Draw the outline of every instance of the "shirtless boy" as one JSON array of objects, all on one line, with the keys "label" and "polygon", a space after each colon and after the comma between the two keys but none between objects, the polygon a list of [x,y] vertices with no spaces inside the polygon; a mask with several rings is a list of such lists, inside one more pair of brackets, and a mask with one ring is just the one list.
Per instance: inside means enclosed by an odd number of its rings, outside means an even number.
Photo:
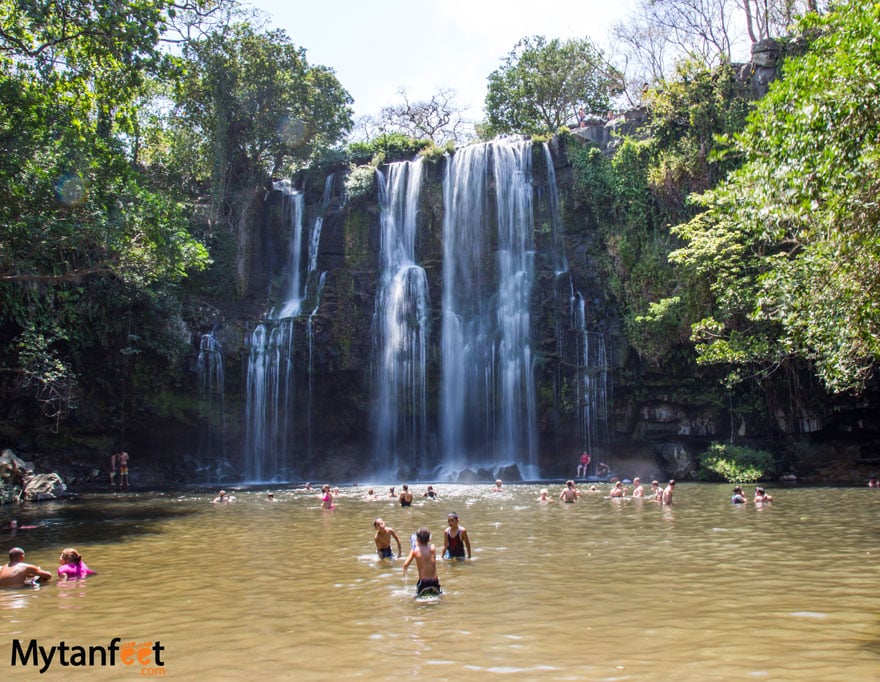
[{"label": "shirtless boy", "polygon": [[395,540],[398,548],[397,557],[402,554],[401,544],[398,536],[394,529],[387,527],[383,519],[377,518],[373,525],[376,530],[375,539],[374,537],[378,555],[380,559],[393,559],[394,555],[392,549],[391,542],[392,538]]},{"label": "shirtless boy", "polygon": [[436,547],[430,543],[430,531],[423,527],[416,532],[416,544],[403,564],[403,571],[405,575],[409,565],[415,560],[418,568],[419,578],[416,587],[417,596],[427,589],[431,589],[440,592],[440,586],[436,566]]},{"label": "shirtless boy", "polygon": [[459,525],[459,519],[456,512],[453,512],[448,515],[448,526],[444,532],[444,540],[443,557],[447,559],[458,559],[471,558],[471,547],[468,534],[466,529]]},{"label": "shirtless boy", "polygon": [[670,479],[666,488],[662,491],[661,498],[661,504],[666,505],[670,505],[672,504],[674,485],[675,487],[675,480]]},{"label": "shirtless boy", "polygon": [[632,496],[635,498],[639,498],[644,496],[644,489],[639,477],[635,477],[633,480],[633,487]]},{"label": "shirtless boy", "polygon": [[13,547],[9,552],[9,562],[0,568],[0,587],[24,587],[33,584],[35,579],[41,579],[45,581],[51,580],[53,574],[39,567],[23,562],[25,551],[19,547]]}]

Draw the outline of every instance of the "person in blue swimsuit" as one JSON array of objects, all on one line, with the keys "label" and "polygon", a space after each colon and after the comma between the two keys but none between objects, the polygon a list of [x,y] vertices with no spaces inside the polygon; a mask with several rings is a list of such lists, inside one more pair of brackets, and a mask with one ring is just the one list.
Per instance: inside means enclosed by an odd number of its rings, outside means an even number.
[{"label": "person in blue swimsuit", "polygon": [[471,559],[471,547],[468,534],[466,529],[459,525],[459,518],[456,512],[451,512],[448,516],[448,526],[444,532],[444,542],[443,557],[446,559]]}]

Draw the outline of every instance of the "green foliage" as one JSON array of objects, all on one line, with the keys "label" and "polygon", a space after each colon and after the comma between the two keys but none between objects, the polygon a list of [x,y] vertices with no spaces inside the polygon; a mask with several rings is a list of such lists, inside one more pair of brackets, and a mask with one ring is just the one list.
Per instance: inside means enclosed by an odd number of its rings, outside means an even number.
[{"label": "green foliage", "polygon": [[419,155],[424,158],[427,162],[432,163],[438,162],[447,155],[455,153],[455,143],[452,141],[448,141],[441,145],[433,145],[430,147],[425,148],[419,152]]},{"label": "green foliage", "polygon": [[364,165],[356,166],[352,165],[345,179],[345,189],[349,200],[357,200],[372,196],[375,187],[376,177],[376,167],[372,165]]},{"label": "green foliage", "polygon": [[257,32],[248,22],[232,25],[185,46],[185,74],[175,95],[178,118],[174,131],[180,126],[184,131],[168,137],[192,145],[192,131],[200,133],[196,141],[201,150],[196,158],[209,161],[213,192],[221,201],[229,199],[243,189],[261,185],[267,178],[288,175],[314,158],[320,149],[338,143],[351,127],[351,97],[341,86],[332,71],[326,67],[308,65],[304,49],[294,46],[283,31]]},{"label": "green foliage", "polygon": [[705,285],[670,265],[668,256],[682,244],[668,226],[694,215],[697,210],[687,202],[692,193],[712,186],[742,160],[739,155],[721,153],[728,148],[724,137],[743,128],[751,104],[729,65],[710,70],[693,62],[680,65],[675,79],[660,85],[645,96],[650,115],[648,126],[639,132],[640,140],[625,139],[610,159],[591,146],[582,146],[571,153],[574,176],[573,198],[583,228],[599,235],[594,257],[624,309],[624,328],[629,341],[643,359],[659,366],[676,348],[689,343],[692,322],[706,316],[707,293]]},{"label": "green foliage", "polygon": [[739,155],[723,154],[725,137],[741,130],[752,107],[743,84],[737,80],[731,66],[727,63],[710,70],[695,60],[678,63],[675,78],[648,92],[645,99],[651,113],[648,132],[654,143],[655,157],[649,173],[649,180],[653,193],[664,203],[669,222],[679,222],[690,217],[693,213],[686,203],[690,194],[703,191],[715,185],[741,161]]},{"label": "green foliage", "polygon": [[508,133],[527,134],[549,133],[576,119],[578,109],[583,107],[589,112],[603,114],[608,109],[610,97],[618,86],[621,76],[603,60],[601,52],[587,39],[562,41],[557,39],[548,40],[541,35],[521,39],[504,59],[502,65],[488,77],[488,89],[485,106],[488,117],[487,125],[480,133],[481,137]]},{"label": "green foliage", "polygon": [[390,162],[405,160],[410,160],[422,151],[435,148],[431,139],[416,139],[400,133],[387,133],[366,142],[353,142],[348,147],[348,152],[352,162],[361,165],[369,163],[377,166],[376,157],[381,155],[381,161]]},{"label": "green foliage", "polygon": [[[142,302],[209,262],[206,248],[191,236],[185,206],[131,162],[138,130],[133,112],[149,78],[167,78],[174,63],[158,47],[158,38],[171,7],[168,2],[54,3],[15,2],[15,13],[5,12],[0,45],[0,181],[0,315],[0,388],[16,400],[7,400],[7,407],[28,415],[34,406],[57,425],[103,377],[116,378],[113,361],[123,346],[114,331],[120,317],[131,315],[131,308],[119,308],[124,292]],[[157,338],[168,331],[160,325]]]},{"label": "green foliage", "polygon": [[811,15],[800,26],[810,45],[803,56],[785,62],[782,81],[775,82],[741,134],[735,138],[735,150],[746,162],[723,183],[698,199],[705,212],[675,229],[688,244],[672,258],[711,295],[711,314],[693,328],[702,363],[756,364],[768,371],[794,361],[811,362],[826,388],[834,392],[859,391],[873,374],[880,351],[880,306],[875,293],[880,285],[877,188],[880,175],[880,109],[876,106],[880,73],[880,5],[845,1],[825,16]]},{"label": "green foliage", "polygon": [[768,452],[747,447],[714,442],[710,445],[708,449],[699,456],[700,469],[697,476],[704,480],[721,480],[729,482],[745,483],[754,482],[772,476],[775,471],[775,464],[773,456]]},{"label": "green foliage", "polygon": [[680,298],[673,298],[677,282],[666,260],[673,244],[647,183],[652,160],[652,143],[626,140],[611,159],[602,154],[598,148],[587,146],[575,147],[570,154],[574,175],[573,198],[577,212],[583,221],[583,229],[593,233],[599,238],[594,247],[594,259],[602,270],[605,280],[623,306],[624,326],[629,341],[645,359],[656,362],[686,335],[686,322],[678,306],[655,304],[657,300],[670,299],[680,303]]}]

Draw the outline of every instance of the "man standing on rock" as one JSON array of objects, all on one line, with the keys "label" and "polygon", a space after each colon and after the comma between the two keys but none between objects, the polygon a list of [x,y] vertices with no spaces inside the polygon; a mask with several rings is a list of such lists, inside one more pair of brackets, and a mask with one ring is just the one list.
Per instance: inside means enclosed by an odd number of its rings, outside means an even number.
[{"label": "man standing on rock", "polygon": [[118,472],[120,489],[129,489],[129,470],[128,466],[129,460],[129,454],[125,451],[121,450],[112,455],[110,461],[110,477],[111,487],[115,487],[115,480]]}]

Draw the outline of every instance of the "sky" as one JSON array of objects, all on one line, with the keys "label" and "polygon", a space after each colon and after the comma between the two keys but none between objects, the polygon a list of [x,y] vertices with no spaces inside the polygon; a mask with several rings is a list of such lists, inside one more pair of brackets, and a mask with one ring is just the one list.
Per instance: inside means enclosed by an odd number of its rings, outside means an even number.
[{"label": "sky", "polygon": [[444,0],[435,3],[422,0],[382,0],[374,4],[363,0],[250,0],[251,5],[266,15],[266,28],[283,28],[293,44],[306,49],[308,63],[332,68],[342,86],[353,96],[355,117],[377,114],[383,106],[403,103],[398,91],[405,88],[411,101],[425,100],[442,88],[456,90],[455,104],[473,121],[481,120],[488,77],[522,37],[537,35],[560,39],[588,37],[605,50],[611,26],[625,18],[632,0],[536,0],[526,3],[508,0]]}]

